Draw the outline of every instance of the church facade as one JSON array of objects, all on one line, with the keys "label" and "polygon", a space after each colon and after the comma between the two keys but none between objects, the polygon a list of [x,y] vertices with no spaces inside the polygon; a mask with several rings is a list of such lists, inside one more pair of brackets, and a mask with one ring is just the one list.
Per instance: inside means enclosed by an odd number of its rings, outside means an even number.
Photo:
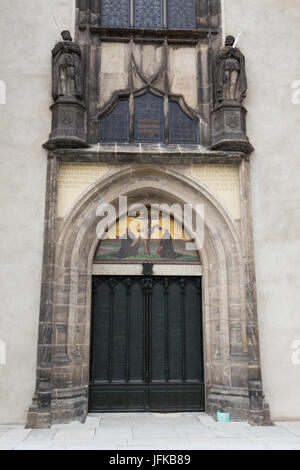
[{"label": "church facade", "polygon": [[[38,89],[27,110],[33,128],[22,130],[31,165],[22,163],[29,186],[23,189],[22,201],[26,201],[24,237],[29,240],[27,253],[6,265],[8,282],[21,282],[11,274],[19,267],[28,277],[24,294],[30,305],[30,321],[20,315],[19,300],[10,300],[11,318],[0,319],[6,351],[0,409],[2,422],[26,421],[28,427],[43,427],[85,419],[89,412],[152,412],[203,411],[214,417],[219,409],[230,411],[232,420],[246,420],[255,425],[269,425],[274,418],[299,419],[299,363],[300,325],[296,313],[297,249],[292,264],[282,257],[297,247],[297,223],[288,210],[290,193],[281,165],[284,158],[299,169],[293,144],[297,120],[297,76],[286,86],[273,72],[281,63],[281,48],[268,58],[269,39],[261,32],[268,28],[266,14],[278,19],[283,8],[286,23],[299,14],[295,0],[282,7],[273,5],[269,10],[268,2],[243,2],[211,0],[85,0],[73,2],[55,2],[52,11],[39,3],[38,13],[45,25],[44,38],[24,69],[41,68],[32,79]],[[11,89],[20,86],[7,65],[7,113],[13,112]],[[279,139],[278,122],[287,106],[286,119],[281,126],[290,124],[288,144]],[[22,136],[14,145],[4,139],[4,149],[13,156],[21,152]],[[269,99],[270,79],[279,84],[276,98]],[[22,354],[26,358],[25,373],[19,372]],[[279,216],[291,218],[292,232]],[[26,21],[34,22],[31,8],[25,14]],[[39,244],[34,252],[31,235]],[[277,180],[280,197],[273,188]],[[15,410],[4,408],[17,402]]]}]

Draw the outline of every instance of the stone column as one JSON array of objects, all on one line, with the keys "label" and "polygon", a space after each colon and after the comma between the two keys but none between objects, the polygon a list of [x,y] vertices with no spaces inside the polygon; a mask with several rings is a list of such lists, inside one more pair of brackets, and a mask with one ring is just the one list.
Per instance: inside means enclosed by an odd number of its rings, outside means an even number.
[{"label": "stone column", "polygon": [[255,264],[254,253],[251,200],[250,171],[250,162],[245,158],[240,165],[241,203],[242,217],[241,221],[242,235],[246,297],[245,301],[246,309],[248,357],[248,375],[249,397],[249,423],[256,425],[270,425],[270,416],[269,407],[264,398],[262,384],[261,365],[259,339],[259,333],[257,309]]},{"label": "stone column", "polygon": [[47,172],[46,195],[45,217],[44,240],[44,247],[40,309],[37,364],[37,374],[36,391],[33,398],[33,404],[29,409],[27,423],[27,428],[44,427],[49,427],[51,423],[50,409],[51,405],[52,381],[51,377],[52,373],[52,346],[54,297],[53,299],[54,289],[55,251],[56,224],[58,163],[54,153],[49,153],[48,158]]}]

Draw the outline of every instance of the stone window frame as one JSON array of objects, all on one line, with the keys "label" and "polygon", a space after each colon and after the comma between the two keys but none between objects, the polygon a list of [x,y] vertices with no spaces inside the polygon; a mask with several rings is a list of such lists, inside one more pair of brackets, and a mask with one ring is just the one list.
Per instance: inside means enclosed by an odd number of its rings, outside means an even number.
[{"label": "stone window frame", "polygon": [[98,142],[105,144],[113,142],[100,140],[101,131],[100,133],[101,119],[106,117],[112,112],[114,111],[120,100],[128,99],[129,103],[129,138],[127,142],[123,142],[130,144],[139,142],[135,140],[134,124],[135,122],[135,98],[145,95],[147,92],[164,99],[164,139],[159,143],[167,145],[172,144],[179,144],[178,140],[174,141],[170,138],[170,121],[169,117],[170,113],[170,102],[174,102],[178,104],[182,112],[190,119],[198,123],[197,130],[197,142],[193,142],[195,146],[201,144],[201,118],[186,102],[182,94],[181,95],[165,92],[154,87],[150,86],[146,86],[131,92],[118,92],[113,95],[111,99],[104,108],[101,109],[97,115],[98,121]]}]

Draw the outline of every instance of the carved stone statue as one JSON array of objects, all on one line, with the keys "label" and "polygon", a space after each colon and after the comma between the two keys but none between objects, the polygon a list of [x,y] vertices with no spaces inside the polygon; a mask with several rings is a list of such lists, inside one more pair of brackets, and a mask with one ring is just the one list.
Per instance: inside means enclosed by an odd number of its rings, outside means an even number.
[{"label": "carved stone statue", "polygon": [[245,58],[239,49],[233,47],[235,40],[234,36],[228,36],[226,39],[225,47],[220,49],[217,55],[217,65],[216,88],[218,102],[225,101],[237,101],[242,102],[246,96],[247,84],[245,69]]},{"label": "carved stone statue", "polygon": [[52,51],[52,95],[55,101],[60,96],[74,96],[81,100],[83,96],[81,57],[81,51],[79,46],[71,41],[73,41],[69,31],[63,31],[61,34],[63,40],[56,45]]}]

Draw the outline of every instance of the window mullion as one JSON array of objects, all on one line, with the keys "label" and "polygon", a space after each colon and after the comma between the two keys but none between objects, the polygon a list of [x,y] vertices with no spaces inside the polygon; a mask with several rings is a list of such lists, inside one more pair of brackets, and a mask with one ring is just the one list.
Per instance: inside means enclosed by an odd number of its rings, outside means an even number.
[{"label": "window mullion", "polygon": [[164,29],[168,29],[168,19],[167,10],[168,6],[167,4],[168,0],[163,0],[163,27]]},{"label": "window mullion", "polygon": [[129,4],[130,10],[130,27],[133,28],[134,26],[134,10],[135,4],[134,6],[135,0],[129,0],[130,6]]},{"label": "window mullion", "polygon": [[[131,92],[129,99],[129,142],[132,143],[134,142],[134,113],[135,111],[134,106],[134,97],[132,93]],[[132,1],[134,0],[130,0]]]}]

